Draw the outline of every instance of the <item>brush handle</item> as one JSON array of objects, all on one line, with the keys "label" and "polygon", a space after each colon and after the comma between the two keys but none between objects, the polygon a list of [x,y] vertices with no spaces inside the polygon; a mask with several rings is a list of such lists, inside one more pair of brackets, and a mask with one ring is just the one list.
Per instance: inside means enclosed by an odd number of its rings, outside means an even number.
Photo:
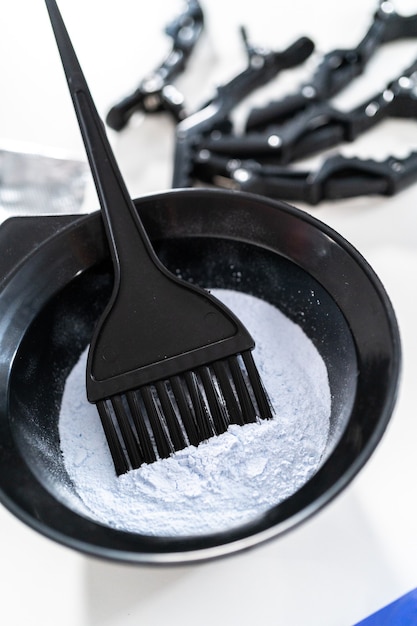
[{"label": "brush handle", "polygon": [[123,266],[123,271],[131,265],[132,259],[144,269],[148,264],[150,269],[154,266],[156,258],[143,225],[138,215],[116,161],[101,119],[96,108],[80,65],[55,0],[45,0],[66,77],[98,196],[108,240],[115,268],[116,278],[120,280],[120,266]]}]

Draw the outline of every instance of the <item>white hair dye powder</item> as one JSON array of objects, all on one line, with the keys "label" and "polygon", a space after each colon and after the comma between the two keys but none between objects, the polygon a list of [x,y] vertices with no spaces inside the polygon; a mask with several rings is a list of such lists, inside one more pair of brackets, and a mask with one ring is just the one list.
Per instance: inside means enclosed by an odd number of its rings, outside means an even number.
[{"label": "white hair dye powder", "polygon": [[275,415],[273,419],[243,426],[230,426],[227,432],[195,447],[190,446],[166,458],[116,477],[96,407],[88,403],[85,392],[85,378],[87,351],[85,351],[67,379],[60,413],[59,428],[64,463],[82,505],[75,508],[99,523],[125,531],[156,536],[177,536],[198,535],[223,531],[252,520],[299,489],[318,469],[327,443],[330,413],[330,392],[326,368],[316,348],[300,328],[269,303],[244,293],[216,289],[211,292],[238,315],[255,339],[254,357],[273,404]]}]

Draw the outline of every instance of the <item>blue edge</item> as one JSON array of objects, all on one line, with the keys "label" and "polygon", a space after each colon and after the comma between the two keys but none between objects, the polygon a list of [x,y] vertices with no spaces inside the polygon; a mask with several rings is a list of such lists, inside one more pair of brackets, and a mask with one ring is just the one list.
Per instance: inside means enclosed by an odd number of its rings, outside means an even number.
[{"label": "blue edge", "polygon": [[353,626],[417,626],[417,588],[363,620]]}]

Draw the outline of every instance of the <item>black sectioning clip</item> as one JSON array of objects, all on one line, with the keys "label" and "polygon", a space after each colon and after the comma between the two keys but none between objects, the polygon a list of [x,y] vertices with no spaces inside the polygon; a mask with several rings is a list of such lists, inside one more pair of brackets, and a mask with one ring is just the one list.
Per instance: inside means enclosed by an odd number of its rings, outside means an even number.
[{"label": "black sectioning clip", "polygon": [[[361,134],[388,117],[410,119],[417,119],[417,60],[395,80],[389,83],[384,90],[349,112],[338,111],[325,103],[314,105],[299,115],[301,135],[283,134],[281,146],[277,148],[275,159],[266,157],[261,153],[252,158],[232,157],[208,149],[209,142],[201,145],[195,160],[194,174],[197,179],[222,186],[229,186],[289,200],[299,200],[315,204],[324,199],[336,199],[368,194],[392,195],[417,180],[417,158],[414,152],[404,159],[391,158],[381,162],[337,155],[328,158],[316,172],[292,170],[283,166],[291,160],[345,141],[353,141]],[[282,128],[296,130],[296,118]]]},{"label": "black sectioning clip", "polygon": [[[239,137],[232,134],[212,135],[201,142],[195,157],[193,175],[197,181],[241,189],[283,199],[304,201],[314,205],[325,199],[337,199],[372,194],[392,195],[417,180],[417,153],[413,152],[407,157],[402,159],[390,157],[384,161],[346,157],[339,154],[327,158],[316,171],[290,169],[285,166],[294,161],[343,142],[352,142],[361,134],[388,117],[417,119],[417,60],[380,92],[348,112],[340,111],[325,101],[312,102],[279,126],[265,128],[263,132],[249,132]],[[417,16],[400,17],[393,13],[385,13],[392,18],[384,22],[384,38],[381,37],[381,21],[375,21],[379,26],[380,42],[417,35]],[[388,9],[382,5],[380,11]],[[371,39],[375,43],[375,32]]]},{"label": "black sectioning clip", "polygon": [[362,74],[368,62],[378,48],[383,44],[397,40],[417,36],[417,15],[407,16],[401,16],[394,9],[392,4],[385,0],[380,0],[378,8],[374,15],[373,20],[366,34],[355,48],[347,49],[336,49],[325,54],[315,72],[309,81],[301,85],[298,91],[279,100],[271,102],[264,107],[254,108],[249,114],[246,121],[246,131],[264,129],[272,124],[279,125],[314,103],[327,100],[337,94],[354,79]]},{"label": "black sectioning clip", "polygon": [[204,28],[204,15],[198,0],[187,0],[185,10],[165,27],[165,32],[173,41],[171,50],[160,66],[143,79],[136,90],[111,108],[107,115],[106,120],[107,125],[113,129],[118,131],[124,128],[135,111],[142,111],[148,113],[154,113],[164,111],[171,113],[175,121],[183,119],[186,115],[183,96],[172,83],[185,69],[189,58]]},{"label": "black sectioning clip", "polygon": [[268,197],[303,202],[314,205],[324,200],[335,200],[365,195],[381,195],[392,196],[417,181],[417,152],[412,152],[405,158],[390,157],[383,161],[365,160],[355,157],[347,157],[339,154],[327,158],[316,171],[289,169],[285,166],[261,165],[255,161],[232,159],[218,155],[210,158],[209,164],[205,159],[205,152],[201,151],[195,163],[195,173],[198,180],[219,186],[260,194]]},{"label": "black sectioning clip", "polygon": [[192,186],[193,180],[192,174],[195,151],[204,137],[213,132],[231,132],[232,124],[229,118],[229,114],[239,103],[256,89],[264,85],[277,75],[280,71],[293,67],[303,62],[312,52],[314,48],[313,42],[308,37],[301,37],[284,51],[276,52],[253,46],[249,44],[245,29],[241,30],[248,58],[248,67],[227,83],[217,88],[216,95],[198,110],[178,123],[176,127],[176,136],[174,162],[173,188]]}]

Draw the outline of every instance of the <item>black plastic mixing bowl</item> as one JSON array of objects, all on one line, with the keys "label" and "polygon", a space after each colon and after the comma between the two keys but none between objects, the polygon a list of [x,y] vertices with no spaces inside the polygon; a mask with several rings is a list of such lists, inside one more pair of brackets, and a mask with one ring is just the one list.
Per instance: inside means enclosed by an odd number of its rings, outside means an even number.
[{"label": "black plastic mixing bowl", "polygon": [[400,342],[394,313],[381,283],[361,255],[338,234],[309,215],[282,203],[243,193],[196,189],[176,190],[138,199],[136,204],[161,260],[170,268],[206,287],[222,287],[245,291],[271,302],[302,327],[317,347],[327,365],[332,399],[330,434],[322,465],[315,475],[291,497],[248,524],[220,533],[192,537],[152,537],[115,530],[86,518],[70,505],[75,491],[66,472],[60,450],[58,427],[60,404],[66,377],[89,342],[94,324],[110,294],[112,280],[111,267],[99,213],[75,217],[12,218],[0,228],[2,248],[0,298],[0,492],[2,503],[28,525],[60,543],[93,555],[132,563],[184,563],[212,558],[243,550],[286,532],[319,510],[344,488],[369,458],[387,426],[395,402],[400,366]]}]

